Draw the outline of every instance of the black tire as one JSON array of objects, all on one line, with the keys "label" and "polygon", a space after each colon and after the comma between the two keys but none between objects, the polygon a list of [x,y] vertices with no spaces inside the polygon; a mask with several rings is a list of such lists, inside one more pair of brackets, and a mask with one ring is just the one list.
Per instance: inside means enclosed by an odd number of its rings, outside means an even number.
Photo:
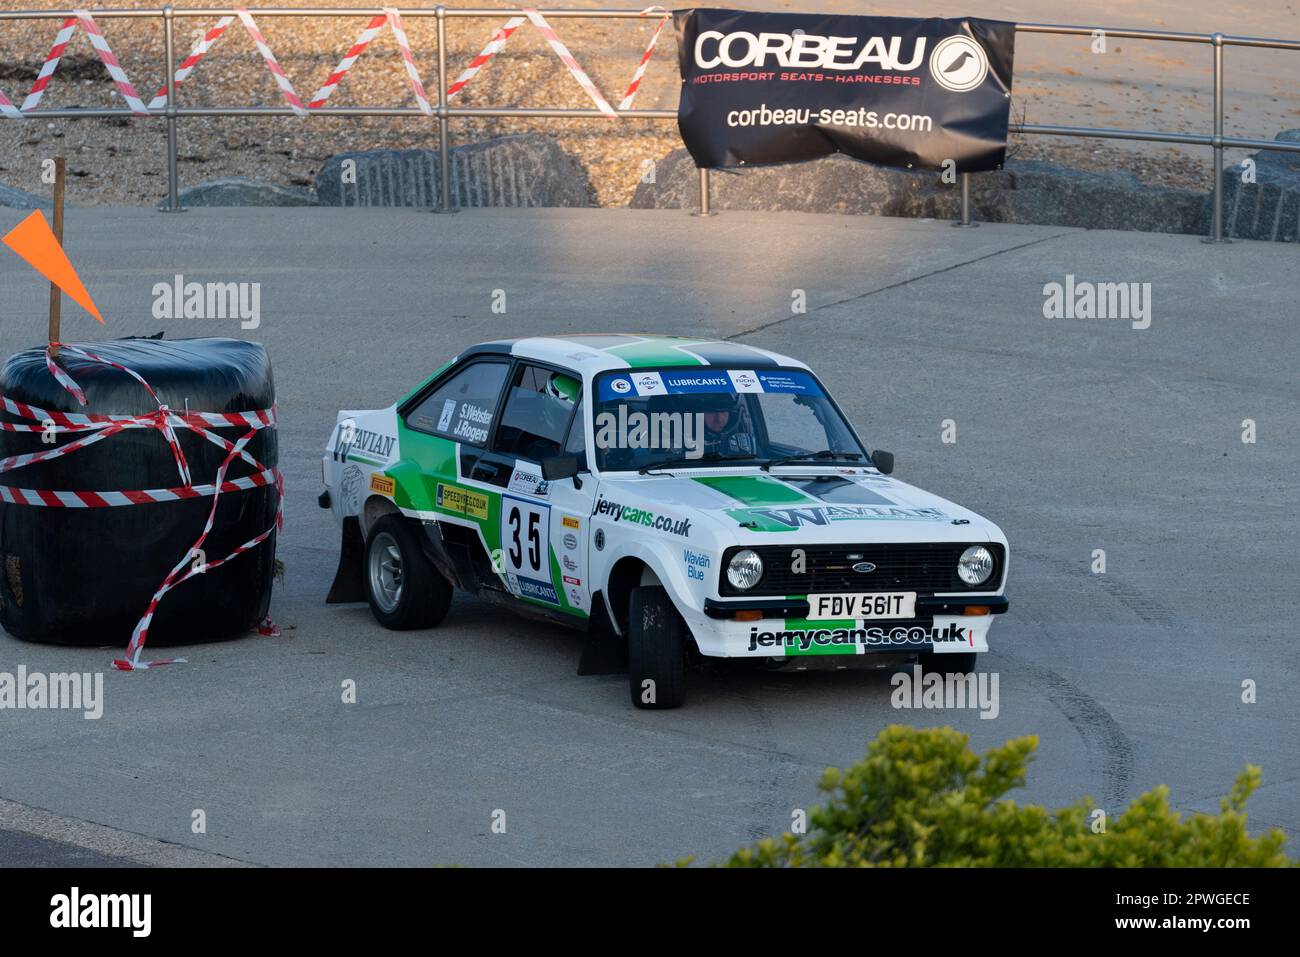
[{"label": "black tire", "polygon": [[977,652],[967,652],[963,653],[919,653],[918,662],[921,666],[923,674],[968,674],[975,671]]},{"label": "black tire", "polygon": [[439,624],[446,615],[452,596],[452,586],[437,570],[421,548],[416,532],[404,517],[396,515],[384,515],[373,525],[368,536],[363,567],[363,579],[371,611],[378,622],[387,629],[402,630],[430,628]]},{"label": "black tire", "polygon": [[685,686],[687,627],[665,590],[657,586],[642,586],[632,589],[629,602],[628,676],[631,700],[635,707],[645,709],[666,709],[680,707],[685,701]]}]

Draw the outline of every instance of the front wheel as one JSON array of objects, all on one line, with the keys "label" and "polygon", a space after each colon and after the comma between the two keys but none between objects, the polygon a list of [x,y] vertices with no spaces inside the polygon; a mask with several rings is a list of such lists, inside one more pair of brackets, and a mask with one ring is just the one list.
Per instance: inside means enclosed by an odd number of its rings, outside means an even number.
[{"label": "front wheel", "polygon": [[381,625],[392,630],[408,630],[434,627],[442,621],[449,607],[453,588],[433,565],[421,548],[416,532],[402,516],[387,515],[380,518],[371,529],[366,548],[365,565],[365,586],[372,614]]},{"label": "front wheel", "polygon": [[664,588],[655,586],[641,586],[632,590],[629,603],[629,635],[628,658],[629,689],[633,706],[644,709],[665,709],[680,707],[685,701],[686,626]]}]

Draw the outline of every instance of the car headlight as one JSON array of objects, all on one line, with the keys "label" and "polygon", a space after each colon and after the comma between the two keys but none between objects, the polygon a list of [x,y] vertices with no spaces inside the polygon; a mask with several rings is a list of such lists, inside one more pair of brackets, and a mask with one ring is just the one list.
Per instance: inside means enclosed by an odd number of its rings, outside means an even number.
[{"label": "car headlight", "polygon": [[763,562],[757,553],[747,548],[734,554],[728,563],[727,572],[727,579],[732,586],[739,590],[747,590],[755,586],[761,578],[763,573]]},{"label": "car headlight", "polygon": [[966,549],[961,555],[958,561],[957,568],[958,574],[962,581],[969,585],[978,585],[987,581],[993,572],[994,566],[994,559],[990,550],[981,545],[975,545]]}]

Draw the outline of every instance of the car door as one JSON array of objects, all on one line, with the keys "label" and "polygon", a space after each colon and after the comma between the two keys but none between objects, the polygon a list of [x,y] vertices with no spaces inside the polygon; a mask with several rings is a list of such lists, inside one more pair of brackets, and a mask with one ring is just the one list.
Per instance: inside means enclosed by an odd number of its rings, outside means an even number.
[{"label": "car door", "polygon": [[458,583],[471,590],[481,587],[498,588],[500,583],[489,556],[497,541],[496,490],[467,480],[478,462],[487,452],[512,364],[508,355],[471,358],[440,376],[426,391],[408,402],[398,413],[405,430],[402,436],[402,456],[415,472],[410,481],[423,487],[418,501],[411,501],[422,518],[436,518],[449,560],[456,566]]},{"label": "car door", "polygon": [[579,462],[579,474],[573,478],[561,479],[548,483],[548,492],[552,505],[552,543],[560,567],[561,585],[567,605],[575,612],[590,614],[592,587],[588,574],[589,520],[593,512],[597,482],[588,472],[586,444],[586,396],[580,398],[568,432],[562,454],[576,456]]},{"label": "car door", "polygon": [[585,450],[580,375],[569,370],[520,360],[513,369],[491,445],[475,462],[470,478],[501,488],[498,562],[507,590],[522,600],[577,617],[585,617],[590,606],[589,585],[586,576],[586,528],[592,508],[594,482],[581,478],[548,482],[542,478],[542,460],[563,454],[572,442]]}]

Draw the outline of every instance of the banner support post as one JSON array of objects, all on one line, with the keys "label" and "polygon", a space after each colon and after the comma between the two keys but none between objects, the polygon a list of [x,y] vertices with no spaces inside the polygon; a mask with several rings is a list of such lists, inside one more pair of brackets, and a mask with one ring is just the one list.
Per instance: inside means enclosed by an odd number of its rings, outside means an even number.
[{"label": "banner support post", "polygon": [[701,217],[710,217],[716,215],[711,211],[710,178],[711,169],[702,166],[699,170],[699,211],[693,215]]},{"label": "banner support post", "polygon": [[973,228],[980,224],[971,219],[970,198],[970,173],[964,172],[959,175],[960,185],[960,219],[952,225],[961,228]]}]

